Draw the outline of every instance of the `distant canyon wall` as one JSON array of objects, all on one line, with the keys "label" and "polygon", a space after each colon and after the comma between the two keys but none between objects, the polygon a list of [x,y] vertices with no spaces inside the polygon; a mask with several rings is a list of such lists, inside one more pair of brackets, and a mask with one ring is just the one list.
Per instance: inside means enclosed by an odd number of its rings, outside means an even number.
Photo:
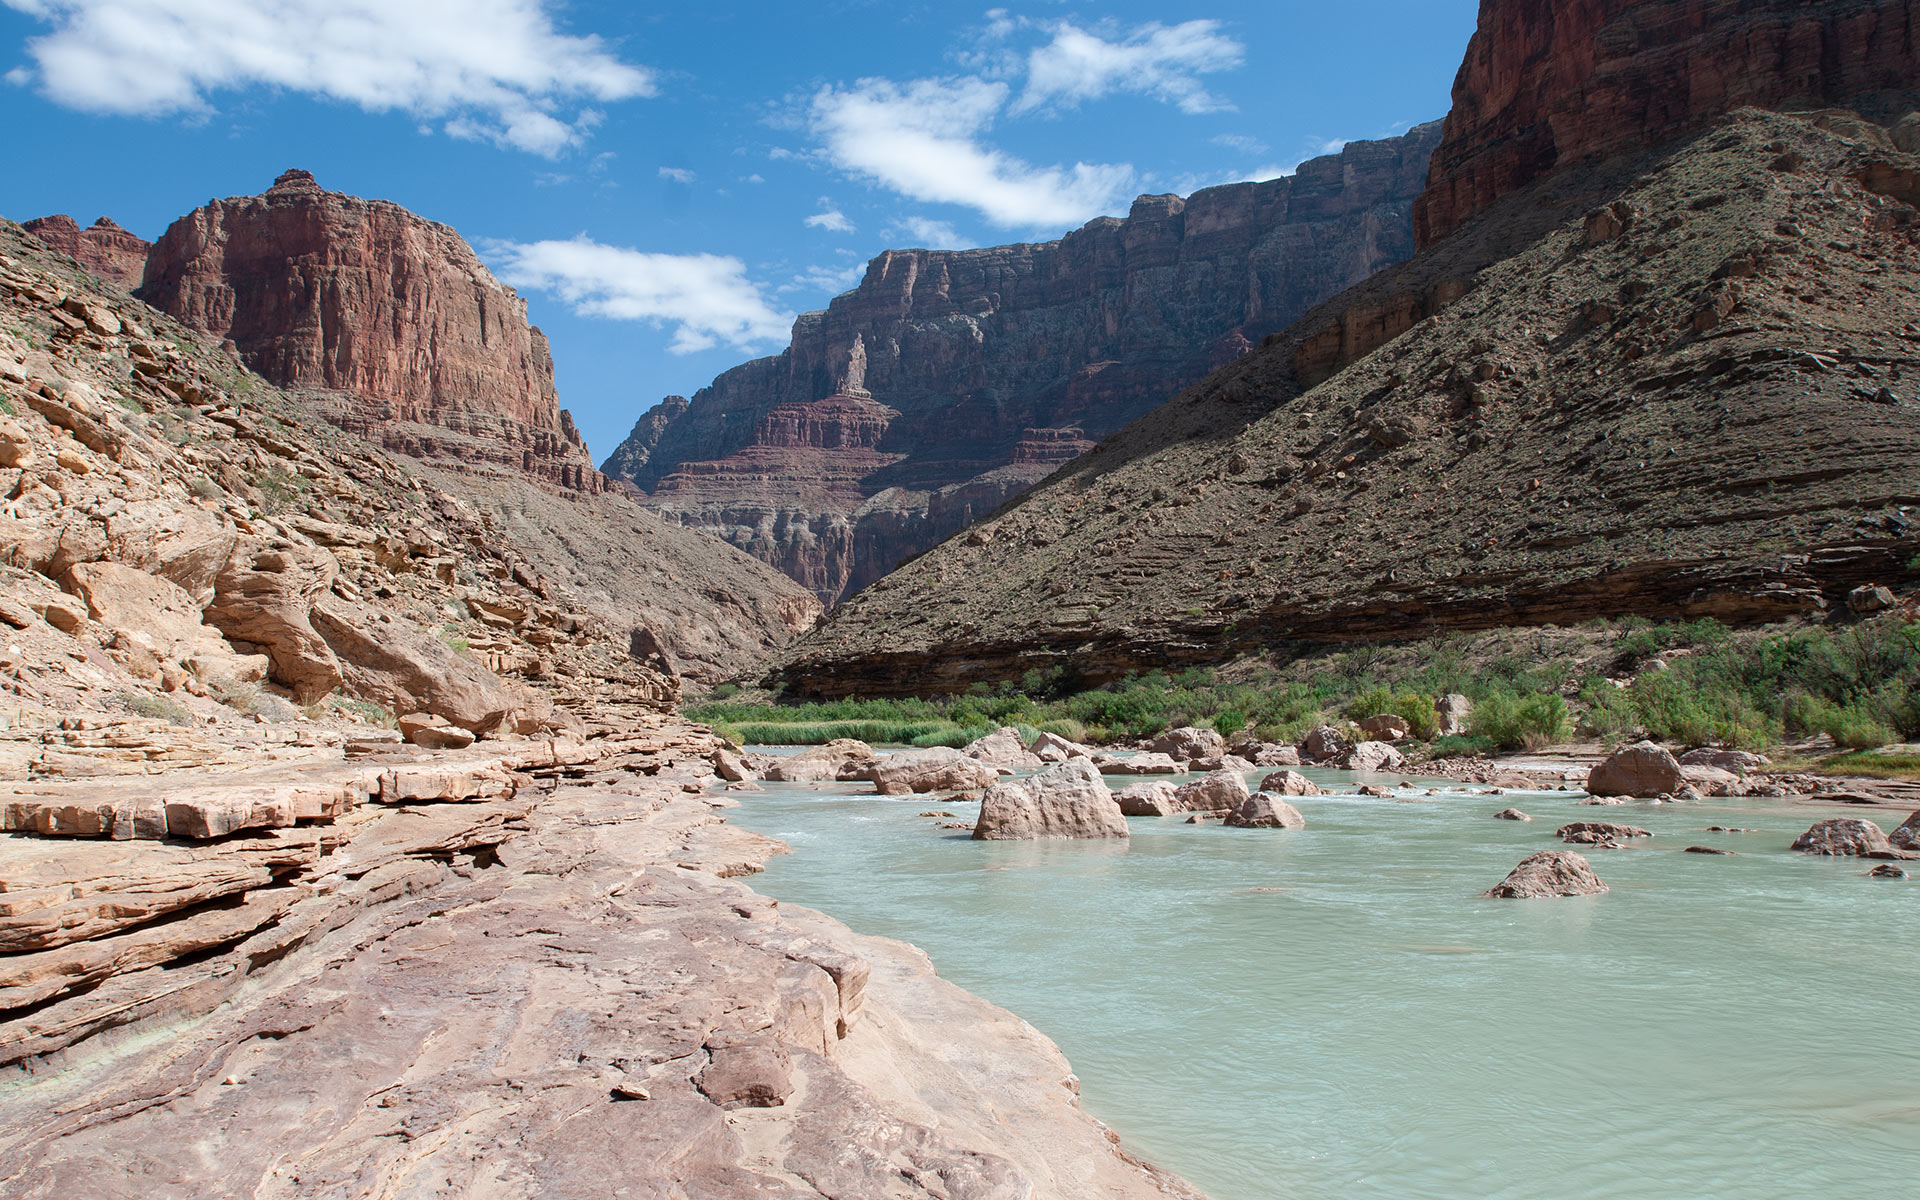
[{"label": "distant canyon wall", "polygon": [[670,397],[644,415],[602,468],[645,493],[641,501],[671,519],[719,534],[833,602],[859,589],[1030,487],[1058,466],[1296,319],[1311,306],[1413,253],[1412,210],[1441,131],[1437,121],[1394,139],[1350,144],[1340,154],[1308,161],[1291,177],[1138,199],[1126,219],[1100,218],[1057,241],[958,251],[897,250],[873,258],[859,287],[798,320],[786,351],[733,368],[691,398]]}]

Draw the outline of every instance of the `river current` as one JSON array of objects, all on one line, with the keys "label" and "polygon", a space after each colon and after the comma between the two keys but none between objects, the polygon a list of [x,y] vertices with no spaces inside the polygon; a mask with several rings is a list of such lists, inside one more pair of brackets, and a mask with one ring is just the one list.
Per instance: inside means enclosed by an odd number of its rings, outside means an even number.
[{"label": "river current", "polygon": [[[1582,807],[1578,793],[1444,794],[1421,803],[1343,795],[1297,799],[1305,831],[1239,830],[1169,818],[1131,818],[1131,843],[976,843],[917,814],[941,806],[970,822],[976,806],[870,794],[870,784],[769,785],[743,796],[733,821],[792,845],[754,884],[761,892],[826,911],[859,931],[907,940],[927,951],[944,977],[1018,1014],[1060,1045],[1080,1075],[1084,1107],[1120,1131],[1133,1151],[1188,1178],[1215,1200],[1508,1200],[1769,1200],[1920,1195],[1919,882],[1868,879],[1862,860],[1809,858],[1786,848],[1814,820],[1861,812],[1767,801]],[[1626,821],[1657,834],[1632,850],[1583,850],[1612,892],[1591,898],[1495,902],[1479,895],[1572,820]],[[1355,776],[1308,770],[1323,785],[1351,787]],[[1531,813],[1531,824],[1492,819],[1509,804]],[[1732,858],[1682,853],[1691,844],[1736,850]],[[1750,833],[1706,833],[1711,825],[1754,828]]]}]

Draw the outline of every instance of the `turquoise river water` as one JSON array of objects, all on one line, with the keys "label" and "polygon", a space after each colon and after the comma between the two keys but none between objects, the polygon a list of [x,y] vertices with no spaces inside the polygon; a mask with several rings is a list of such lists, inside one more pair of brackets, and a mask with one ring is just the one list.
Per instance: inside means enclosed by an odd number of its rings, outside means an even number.
[{"label": "turquoise river water", "polygon": [[[1867,863],[1795,855],[1786,846],[1814,820],[1860,811],[1756,801],[1589,807],[1567,793],[1444,796],[1421,804],[1346,795],[1298,799],[1306,831],[1240,830],[1134,817],[1131,843],[977,843],[922,816],[929,799],[871,796],[869,785],[770,785],[745,795],[732,820],[792,845],[754,884],[772,896],[825,910],[860,931],[903,939],[926,949],[944,977],[1018,1014],[1062,1046],[1081,1078],[1084,1107],[1121,1131],[1135,1151],[1190,1179],[1214,1200],[1421,1198],[1452,1200],[1737,1200],[1920,1196],[1919,882],[1867,879]],[[1526,854],[1558,845],[1556,827],[1580,819],[1627,821],[1657,833],[1642,849],[1588,851],[1609,895],[1529,902],[1481,899]],[[1737,858],[1680,853],[1695,843],[1737,850]],[[1531,824],[1491,819],[1508,804],[1532,813]],[[1706,834],[1709,825],[1755,827],[1754,833]],[[1354,777],[1308,771],[1325,784]],[[943,805],[969,821],[974,807]]]}]

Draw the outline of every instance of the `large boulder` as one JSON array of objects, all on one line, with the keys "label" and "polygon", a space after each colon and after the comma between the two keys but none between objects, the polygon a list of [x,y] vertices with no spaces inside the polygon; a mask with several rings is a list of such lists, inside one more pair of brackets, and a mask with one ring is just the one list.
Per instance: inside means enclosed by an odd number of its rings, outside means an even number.
[{"label": "large boulder", "polygon": [[339,567],[332,553],[318,547],[258,547],[235,555],[217,575],[213,600],[206,610],[206,621],[220,630],[239,650],[264,652],[271,662],[270,679],[288,688],[296,704],[311,704],[331,694],[343,681],[341,663],[309,621],[314,602],[330,589]]},{"label": "large boulder", "polygon": [[987,789],[973,834],[974,840],[1010,840],[1055,838],[1128,838],[1127,822],[1096,767],[1088,759],[1076,758],[1051,766],[1034,776],[997,783]]},{"label": "large boulder", "polygon": [[1073,742],[1050,732],[1041,731],[1027,748],[1028,752],[1043,763],[1054,763],[1077,757],[1092,758],[1095,753],[1090,747]]},{"label": "large boulder", "polygon": [[528,700],[475,661],[460,656],[438,637],[397,616],[360,609],[330,595],[322,597],[312,611],[310,622],[338,659],[348,690],[355,696],[381,703],[395,713],[428,712],[441,716],[451,724],[482,735],[515,725],[515,718],[529,711]]},{"label": "large boulder", "polygon": [[1169,816],[1181,810],[1174,785],[1164,781],[1144,781],[1131,785],[1113,794],[1123,816]]},{"label": "large boulder", "polygon": [[1141,753],[1128,756],[1101,756],[1094,761],[1103,773],[1125,775],[1183,774],[1182,764],[1164,753]]},{"label": "large boulder", "polygon": [[[67,585],[88,618],[115,631],[115,645],[139,647],[155,661],[182,664],[207,685],[229,692],[264,680],[270,663],[263,655],[241,654],[215,630],[203,623],[201,611],[193,596],[175,582],[121,564],[106,562],[74,564],[66,574]],[[77,632],[79,624],[66,621],[66,615],[50,604],[44,609],[44,620],[68,632]]]},{"label": "large boulder", "polygon": [[1590,771],[1586,789],[1593,796],[1650,797],[1676,793],[1687,781],[1679,764],[1667,750],[1650,742],[1643,741],[1621,747]]},{"label": "large boulder", "polygon": [[1474,703],[1463,694],[1447,694],[1436,699],[1435,706],[1438,721],[1437,732],[1439,736],[1462,735],[1467,733]]},{"label": "large boulder", "polygon": [[1019,770],[1041,765],[1040,760],[1028,750],[1018,730],[1006,725],[962,748],[961,754],[992,766]]},{"label": "large boulder", "polygon": [[817,782],[838,780],[847,767],[867,767],[878,757],[868,744],[854,739],[836,739],[824,744],[811,747],[797,754],[773,759],[762,770],[762,779],[777,782]]},{"label": "large boulder", "polygon": [[1231,752],[1252,762],[1256,768],[1288,767],[1301,765],[1301,758],[1298,750],[1295,746],[1273,743],[1244,743]]},{"label": "large boulder", "polygon": [[1219,757],[1226,752],[1225,739],[1215,729],[1188,726],[1166,731],[1153,738],[1146,749],[1152,752],[1161,753],[1182,761]]},{"label": "large boulder", "polygon": [[1585,857],[1573,851],[1548,850],[1537,853],[1524,860],[1499,884],[1485,894],[1491,898],[1550,898],[1600,894],[1610,890],[1597,877]]},{"label": "large boulder", "polygon": [[1181,809],[1192,811],[1215,811],[1235,809],[1250,796],[1250,791],[1244,777],[1237,771],[1219,770],[1208,774],[1200,779],[1181,786],[1175,792],[1175,799]]},{"label": "large boulder", "polygon": [[880,794],[899,795],[944,791],[973,790],[988,787],[1000,779],[1000,771],[949,746],[899,752],[876,759],[869,769],[869,776]]},{"label": "large boulder", "polygon": [[1376,741],[1364,741],[1346,750],[1337,759],[1338,765],[1344,769],[1362,773],[1376,773],[1398,771],[1405,766],[1405,757],[1398,749],[1384,742]]},{"label": "large boulder", "polygon": [[1301,813],[1279,796],[1263,790],[1252,794],[1227,816],[1224,825],[1245,828],[1270,828],[1303,829],[1306,823]]},{"label": "large boulder", "polygon": [[1326,794],[1324,789],[1302,774],[1291,770],[1281,770],[1268,775],[1259,784],[1260,791],[1285,796],[1314,796]]},{"label": "large boulder", "polygon": [[1887,837],[1889,842],[1894,848],[1911,851],[1920,851],[1920,810],[1911,815]]},{"label": "large boulder", "polygon": [[1309,732],[1298,748],[1301,758],[1311,762],[1323,762],[1334,759],[1343,753],[1348,745],[1346,738],[1334,726],[1322,725]]},{"label": "large boulder", "polygon": [[1886,833],[1874,822],[1858,818],[1837,818],[1818,822],[1792,844],[1791,849],[1810,854],[1832,856],[1853,856],[1888,859],[1904,859],[1920,857],[1920,853],[1894,847]]}]

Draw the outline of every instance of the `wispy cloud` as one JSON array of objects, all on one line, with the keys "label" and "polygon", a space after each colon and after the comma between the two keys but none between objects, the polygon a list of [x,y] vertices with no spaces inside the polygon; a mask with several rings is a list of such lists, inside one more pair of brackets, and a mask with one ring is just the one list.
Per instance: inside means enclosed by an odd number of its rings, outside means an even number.
[{"label": "wispy cloud", "polygon": [[1034,166],[984,144],[980,139],[1009,99],[1008,85],[975,77],[918,80],[903,84],[883,79],[864,79],[849,88],[823,87],[813,98],[810,109],[811,127],[833,165],[920,201],[970,206],[996,226],[1025,228],[1078,223],[1118,203],[1131,185],[1135,174],[1130,164],[1076,164],[1068,166]]},{"label": "wispy cloud", "polygon": [[832,205],[828,197],[823,197],[819,200],[823,210],[807,217],[803,221],[807,227],[818,228],[839,233],[851,233],[855,231],[855,225],[842,211]]},{"label": "wispy cloud", "polygon": [[799,291],[837,295],[857,286],[865,274],[866,264],[862,262],[837,267],[829,266],[809,267],[793,277],[792,281],[778,289],[783,293]]},{"label": "wispy cloud", "polygon": [[1113,41],[1064,21],[1052,25],[1052,41],[1029,52],[1026,65],[1027,85],[1011,109],[1015,114],[1045,107],[1070,107],[1118,92],[1148,94],[1193,114],[1231,109],[1231,104],[1207,91],[1198,80],[1199,75],[1236,69],[1244,63],[1244,46],[1222,32],[1218,20],[1191,20],[1171,27],[1148,22]]},{"label": "wispy cloud", "polygon": [[481,245],[500,278],[509,285],[552,294],[579,315],[641,322],[673,330],[669,349],[675,353],[693,353],[724,343],[743,350],[786,339],[794,315],[775,311],[747,275],[745,265],[738,258],[708,254],[674,255],[601,244],[583,236],[572,239],[520,243],[498,240]]},{"label": "wispy cloud", "polygon": [[658,176],[663,179],[680,184],[692,184],[697,176],[694,171],[688,169],[662,166],[658,170]]},{"label": "wispy cloud", "polygon": [[218,92],[266,86],[352,104],[370,112],[396,111],[443,124],[444,133],[552,157],[583,141],[602,116],[591,105],[656,94],[654,73],[623,62],[596,37],[564,35],[555,27],[547,0],[260,0],[0,0],[9,7],[51,24],[52,30],[27,42],[32,81],[54,102],[82,111],[123,115],[208,114]]},{"label": "wispy cloud", "polygon": [[923,217],[908,217],[888,229],[886,234],[891,238],[903,238],[919,248],[930,249],[956,249],[965,247],[967,243],[950,223]]}]

